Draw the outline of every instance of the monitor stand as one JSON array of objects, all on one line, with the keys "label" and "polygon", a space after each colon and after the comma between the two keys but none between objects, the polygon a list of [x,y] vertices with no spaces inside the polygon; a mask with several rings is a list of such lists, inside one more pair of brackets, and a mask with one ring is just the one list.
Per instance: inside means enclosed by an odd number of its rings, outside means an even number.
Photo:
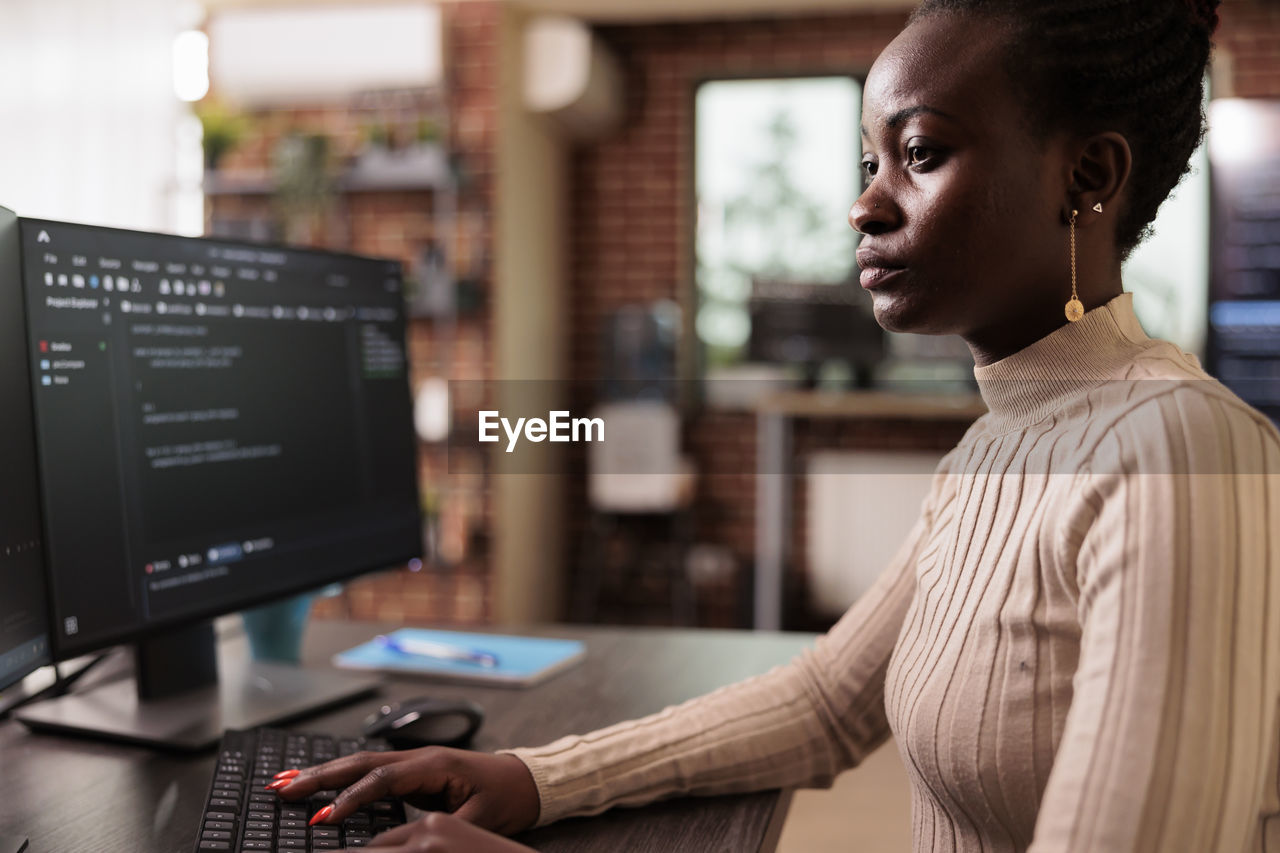
[{"label": "monitor stand", "polygon": [[302,717],[374,692],[381,684],[379,676],[308,669],[286,664],[250,661],[245,654],[223,654],[220,678],[213,622],[207,622],[140,642],[135,647],[135,675],[80,690],[66,696],[29,705],[13,714],[32,731],[76,735],[175,750],[197,751],[216,746],[224,730],[276,724]]}]

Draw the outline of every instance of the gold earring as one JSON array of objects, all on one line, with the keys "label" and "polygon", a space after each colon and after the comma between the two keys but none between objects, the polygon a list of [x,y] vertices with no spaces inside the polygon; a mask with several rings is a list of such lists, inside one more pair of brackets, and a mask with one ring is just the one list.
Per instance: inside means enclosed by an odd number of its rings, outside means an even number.
[{"label": "gold earring", "polygon": [[1068,321],[1073,323],[1079,321],[1085,313],[1083,305],[1078,298],[1077,286],[1075,224],[1079,211],[1072,209],[1070,223],[1070,230],[1071,277],[1072,291],[1071,299],[1065,304],[1065,315]]},{"label": "gold earring", "polygon": [[1095,212],[1099,213],[1103,213],[1103,207],[1101,203],[1096,203],[1092,208]]}]

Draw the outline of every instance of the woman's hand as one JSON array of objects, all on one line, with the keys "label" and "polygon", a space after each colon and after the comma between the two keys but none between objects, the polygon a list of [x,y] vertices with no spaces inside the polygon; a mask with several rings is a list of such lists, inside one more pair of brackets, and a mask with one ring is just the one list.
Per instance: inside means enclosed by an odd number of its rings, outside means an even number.
[{"label": "woman's hand", "polygon": [[531,849],[515,842],[489,832],[454,816],[438,812],[433,812],[416,821],[390,830],[375,837],[365,849],[375,849],[392,853],[530,853]]},{"label": "woman's hand", "polygon": [[427,747],[414,750],[385,752],[361,752],[300,771],[285,771],[272,787],[284,800],[297,800],[323,790],[341,790],[326,810],[320,810],[313,819],[315,823],[338,824],[361,806],[388,796],[399,797],[419,809],[447,812],[486,829],[508,835],[534,826],[541,807],[535,782],[522,760],[510,755],[495,755],[438,747]]}]

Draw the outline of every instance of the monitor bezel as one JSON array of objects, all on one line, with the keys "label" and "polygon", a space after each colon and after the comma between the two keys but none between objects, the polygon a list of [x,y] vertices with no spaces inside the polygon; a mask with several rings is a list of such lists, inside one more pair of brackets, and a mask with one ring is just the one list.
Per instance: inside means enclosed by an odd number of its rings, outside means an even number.
[{"label": "monitor bezel", "polygon": [[[18,385],[26,385],[33,449],[38,452],[35,445],[38,440],[35,427],[34,396],[35,390],[31,381],[30,358],[30,338],[26,320],[26,301],[21,230],[21,217],[8,208],[0,207],[0,286],[4,286],[3,281],[6,272],[11,273],[18,287],[17,302],[19,309],[19,321],[23,329],[22,355],[18,365],[24,372]],[[33,464],[33,478],[38,494],[35,507],[40,537],[37,556],[40,564],[39,581],[43,586],[44,631],[46,640],[45,655],[8,673],[0,673],[0,690],[5,690],[21,682],[31,674],[57,660],[53,645],[53,628],[50,619],[51,599],[49,589],[45,542],[46,531],[38,459],[34,459]]]},{"label": "monitor bezel", "polygon": [[[304,583],[269,592],[246,596],[231,603],[222,603],[183,614],[132,626],[80,643],[69,643],[56,628],[57,622],[52,566],[47,547],[42,549],[42,565],[46,591],[47,629],[52,662],[64,661],[95,651],[160,636],[174,629],[292,597],[335,583],[394,568],[423,556],[421,504],[415,501],[418,521],[412,547],[387,562],[381,561],[310,578]],[[24,367],[27,378],[38,464],[43,450],[35,406],[35,390],[30,381],[30,354],[34,345],[27,294],[25,243],[21,236],[24,224],[74,227],[133,236],[195,242],[226,247],[278,251],[391,265],[404,295],[403,262],[393,259],[271,242],[184,235],[18,216],[18,232],[19,284],[23,309],[22,321],[26,342]],[[404,391],[408,412],[412,413],[413,404],[408,347],[409,314],[407,304],[403,308],[403,346]],[[36,478],[43,545],[50,537],[46,509],[45,481],[38,471]],[[412,468],[415,495],[420,494],[421,486],[418,461],[415,452]],[[418,441],[410,416],[403,425],[416,451]]]}]

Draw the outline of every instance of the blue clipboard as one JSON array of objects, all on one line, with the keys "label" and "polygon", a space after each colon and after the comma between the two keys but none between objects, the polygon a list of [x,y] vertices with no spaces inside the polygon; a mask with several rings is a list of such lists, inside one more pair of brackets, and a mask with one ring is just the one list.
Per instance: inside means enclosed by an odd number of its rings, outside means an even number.
[{"label": "blue clipboard", "polygon": [[452,681],[499,686],[528,687],[541,682],[581,661],[585,656],[585,646],[581,641],[536,637],[458,632],[453,631],[404,628],[387,635],[393,640],[435,643],[481,650],[497,657],[497,666],[482,666],[477,663],[402,653],[375,639],[335,655],[332,662],[340,668],[384,671],[389,673],[427,676]]}]

